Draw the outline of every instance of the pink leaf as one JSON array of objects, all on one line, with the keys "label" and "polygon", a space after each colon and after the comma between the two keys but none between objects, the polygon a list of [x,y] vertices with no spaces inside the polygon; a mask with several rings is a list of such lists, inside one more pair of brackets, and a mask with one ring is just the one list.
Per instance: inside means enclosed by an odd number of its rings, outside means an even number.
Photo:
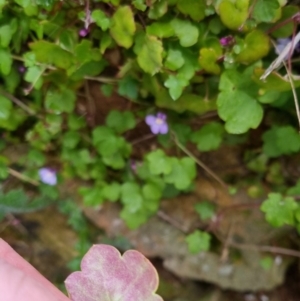
[{"label": "pink leaf", "polygon": [[81,272],[74,272],[64,281],[71,300],[76,301],[164,301],[161,297],[155,293],[158,286],[158,274],[150,261],[137,251],[133,250],[126,251],[122,256],[116,248],[108,245],[94,245],[86,254],[83,258],[81,264]]}]

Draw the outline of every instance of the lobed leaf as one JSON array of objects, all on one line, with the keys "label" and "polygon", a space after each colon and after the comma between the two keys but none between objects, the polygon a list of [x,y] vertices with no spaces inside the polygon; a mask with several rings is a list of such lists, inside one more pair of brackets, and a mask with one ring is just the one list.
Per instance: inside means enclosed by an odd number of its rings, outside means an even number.
[{"label": "lobed leaf", "polygon": [[158,275],[155,269],[147,258],[137,251],[133,250],[126,251],[122,256],[116,248],[108,245],[94,245],[86,254],[83,258],[81,264],[81,272],[74,272],[64,281],[70,298],[75,301],[131,301],[135,300],[152,301],[162,301],[161,297],[155,293],[158,286]]},{"label": "lobed leaf", "polygon": [[132,46],[133,42],[133,37],[136,30],[133,13],[130,7],[131,6],[120,6],[116,11],[112,18],[112,23],[110,28],[110,32],[112,36],[119,45],[124,47],[125,48],[129,48]]}]

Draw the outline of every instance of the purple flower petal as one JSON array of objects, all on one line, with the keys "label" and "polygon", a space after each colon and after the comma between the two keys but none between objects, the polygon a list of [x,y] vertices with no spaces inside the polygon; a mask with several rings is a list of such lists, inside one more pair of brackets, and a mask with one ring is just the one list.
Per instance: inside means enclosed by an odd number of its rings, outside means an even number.
[{"label": "purple flower petal", "polygon": [[147,125],[151,126],[156,123],[156,117],[152,115],[148,115],[147,117],[146,115],[145,121]]},{"label": "purple flower petal", "polygon": [[168,131],[168,125],[166,121],[167,117],[167,115],[161,112],[159,112],[155,115],[157,116],[151,115],[146,116],[145,121],[149,126],[152,133],[155,134],[166,134]]},{"label": "purple flower petal", "polygon": [[162,134],[167,134],[168,132],[168,124],[166,123],[164,123],[160,125],[159,133]]},{"label": "purple flower petal", "polygon": [[47,184],[53,186],[57,184],[57,179],[56,172],[52,169],[44,167],[46,168],[40,168],[39,173],[40,179],[42,183]]},{"label": "purple flower petal", "polygon": [[158,112],[157,114],[157,118],[163,120],[164,122],[167,118],[166,114],[162,113],[163,112]]},{"label": "purple flower petal", "polygon": [[81,29],[79,32],[79,36],[82,37],[83,37],[87,36],[89,32],[88,29]]},{"label": "purple flower petal", "polygon": [[156,135],[157,134],[160,132],[161,125],[156,123],[155,123],[151,125],[150,128],[152,133]]}]

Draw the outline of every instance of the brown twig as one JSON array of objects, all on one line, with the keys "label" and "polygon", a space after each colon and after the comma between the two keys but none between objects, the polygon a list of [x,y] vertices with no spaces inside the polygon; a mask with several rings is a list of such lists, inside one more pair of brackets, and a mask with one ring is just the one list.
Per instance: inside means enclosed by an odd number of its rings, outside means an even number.
[{"label": "brown twig", "polygon": [[0,94],[4,96],[10,100],[18,106],[20,107],[26,112],[30,115],[36,115],[36,112],[26,105],[20,100],[14,96],[2,90],[0,90]]},{"label": "brown twig", "polygon": [[219,178],[210,168],[205,165],[202,161],[197,158],[186,148],[179,142],[174,132],[172,135],[173,139],[178,147],[191,158],[203,169],[213,178],[218,182],[224,187],[227,189],[228,188],[224,181]]},{"label": "brown twig", "polygon": [[21,180],[22,181],[27,182],[35,186],[39,186],[41,184],[37,181],[33,180],[25,175],[20,173],[17,171],[10,168],[8,168],[8,170],[9,174]]}]

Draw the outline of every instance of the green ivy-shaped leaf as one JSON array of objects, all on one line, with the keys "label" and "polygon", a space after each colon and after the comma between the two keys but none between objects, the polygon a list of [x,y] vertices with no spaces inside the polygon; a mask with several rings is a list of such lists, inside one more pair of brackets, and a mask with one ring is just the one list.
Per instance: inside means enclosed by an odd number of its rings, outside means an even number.
[{"label": "green ivy-shaped leaf", "polygon": [[263,152],[269,157],[278,157],[282,155],[286,155],[298,152],[300,149],[300,138],[299,134],[296,129],[291,126],[273,126],[272,128],[264,133],[262,138],[264,143],[263,146]]},{"label": "green ivy-shaped leaf", "polygon": [[208,201],[205,201],[198,203],[195,205],[195,209],[196,211],[199,215],[201,219],[202,220],[204,221],[212,218],[215,214],[215,207],[213,203]]},{"label": "green ivy-shaped leaf", "polygon": [[263,116],[263,110],[260,104],[253,98],[247,94],[241,91],[234,91],[230,92],[224,91],[219,94],[217,101],[218,109],[218,113],[220,117],[226,122],[225,127],[228,132],[234,134],[241,134],[247,132],[251,128],[257,128],[261,121]]},{"label": "green ivy-shaped leaf", "polygon": [[108,115],[106,118],[106,125],[114,130],[119,133],[122,133],[135,127],[136,123],[133,113],[129,111],[122,112],[114,110],[112,110]]},{"label": "green ivy-shaped leaf", "polygon": [[204,19],[205,17],[206,1],[204,0],[196,0],[198,1],[190,0],[178,0],[177,3],[177,7],[180,12],[191,17],[191,19],[197,22],[198,22]]},{"label": "green ivy-shaped leaf", "polygon": [[105,14],[102,10],[98,9],[94,10],[93,10],[91,14],[91,17],[102,30],[105,31],[110,27],[110,20]]},{"label": "green ivy-shaped leaf", "polygon": [[244,24],[248,17],[248,12],[249,0],[222,0],[218,8],[219,13],[221,20],[225,26],[229,28],[230,29],[237,30]]},{"label": "green ivy-shaped leaf", "polygon": [[120,6],[116,11],[111,19],[112,23],[110,28],[110,32],[112,36],[117,43],[119,45],[124,47],[125,48],[129,48],[132,46],[133,42],[133,37],[136,30],[136,24],[135,26],[134,16],[130,6]]},{"label": "green ivy-shaped leaf", "polygon": [[64,69],[68,69],[72,64],[72,57],[71,53],[61,48],[57,45],[47,41],[41,40],[39,41],[33,42],[29,44],[29,46],[32,50],[35,55],[38,62],[56,66],[57,67]]},{"label": "green ivy-shaped leaf", "polygon": [[278,15],[278,10],[280,7],[278,0],[259,0],[255,3],[252,15],[258,22],[267,22],[269,23],[273,21]]},{"label": "green ivy-shaped leaf", "polygon": [[12,102],[4,96],[2,95],[0,95],[0,119],[4,119],[5,120],[9,118],[11,112],[13,105],[12,107]]},{"label": "green ivy-shaped leaf", "polygon": [[168,53],[164,64],[166,68],[167,68],[173,71],[177,70],[183,66],[185,62],[185,59],[180,49],[176,49],[170,48],[168,51]]},{"label": "green ivy-shaped leaf", "polygon": [[285,225],[294,225],[294,212],[298,207],[296,201],[291,197],[284,197],[279,193],[270,193],[267,200],[265,200],[261,206],[261,210],[266,214],[266,220],[274,227],[279,227]]},{"label": "green ivy-shaped leaf", "polygon": [[218,66],[217,61],[219,57],[215,51],[213,50],[215,49],[207,48],[202,48],[200,51],[199,63],[200,65],[206,72],[218,75],[221,71],[221,69],[219,65]]},{"label": "green ivy-shaped leaf", "polygon": [[163,50],[162,43],[161,41],[156,38],[158,37],[146,35],[143,40],[142,45],[137,55],[137,60],[140,67],[146,72],[152,75],[153,75],[158,72],[159,72],[162,66],[162,56]]},{"label": "green ivy-shaped leaf", "polygon": [[0,26],[0,43],[1,47],[6,48],[8,47],[11,41],[14,34],[18,29],[18,24],[17,19],[12,19],[10,23],[11,24],[7,24]]},{"label": "green ivy-shaped leaf", "polygon": [[196,175],[196,168],[194,160],[188,157],[186,157],[181,159],[173,158],[170,159],[172,165],[172,169],[170,173],[166,174],[165,173],[164,179],[166,183],[168,183],[172,184],[179,190],[183,190],[188,188],[191,184]]},{"label": "green ivy-shaped leaf", "polygon": [[222,142],[224,131],[223,127],[220,123],[214,122],[210,122],[202,127],[201,129],[193,133],[191,137],[191,141],[197,144],[197,148],[201,151],[208,151],[218,149]]},{"label": "green ivy-shaped leaf", "polygon": [[185,239],[188,245],[188,250],[189,248],[190,253],[195,254],[200,253],[198,252],[208,251],[210,247],[210,245],[211,237],[209,233],[198,230],[195,231],[187,236],[186,239]]},{"label": "green ivy-shaped leaf", "polygon": [[153,23],[146,27],[146,33],[150,35],[156,36],[160,38],[166,38],[174,36],[175,33],[173,28],[170,22],[153,22]]},{"label": "green ivy-shaped leaf", "polygon": [[48,110],[52,110],[57,113],[66,112],[70,113],[74,110],[76,98],[76,95],[74,91],[70,89],[66,88],[62,88],[61,90],[49,90],[46,95],[45,102],[45,106]]},{"label": "green ivy-shaped leaf", "polygon": [[158,19],[165,15],[168,9],[168,4],[167,0],[159,0],[161,1],[157,1],[151,5],[150,9],[148,13],[149,20],[150,19]]},{"label": "green ivy-shaped leaf", "polygon": [[120,197],[121,190],[121,186],[120,184],[116,182],[112,182],[112,183],[106,185],[102,188],[102,192],[103,198],[113,202],[117,201]]},{"label": "green ivy-shaped leaf", "polygon": [[159,149],[158,149],[147,154],[146,159],[149,165],[149,169],[151,173],[151,174],[155,175],[166,174],[170,173],[172,169],[172,164],[169,157],[167,157],[163,151]]},{"label": "green ivy-shaped leaf", "polygon": [[175,34],[179,39],[179,42],[182,47],[188,47],[192,46],[197,43],[199,35],[199,31],[198,27],[188,20],[183,20],[176,18],[171,21],[171,26],[173,27]]},{"label": "green ivy-shaped leaf", "polygon": [[251,63],[256,61],[267,55],[269,53],[270,45],[268,36],[266,34],[259,30],[255,30],[246,35],[244,47],[241,51],[237,56],[236,59],[238,62],[247,63]]},{"label": "green ivy-shaped leaf", "polygon": [[183,90],[188,84],[189,82],[183,79],[179,78],[179,76],[170,75],[167,79],[164,84],[169,90],[169,93],[171,97],[173,100],[177,100],[182,94]]}]

